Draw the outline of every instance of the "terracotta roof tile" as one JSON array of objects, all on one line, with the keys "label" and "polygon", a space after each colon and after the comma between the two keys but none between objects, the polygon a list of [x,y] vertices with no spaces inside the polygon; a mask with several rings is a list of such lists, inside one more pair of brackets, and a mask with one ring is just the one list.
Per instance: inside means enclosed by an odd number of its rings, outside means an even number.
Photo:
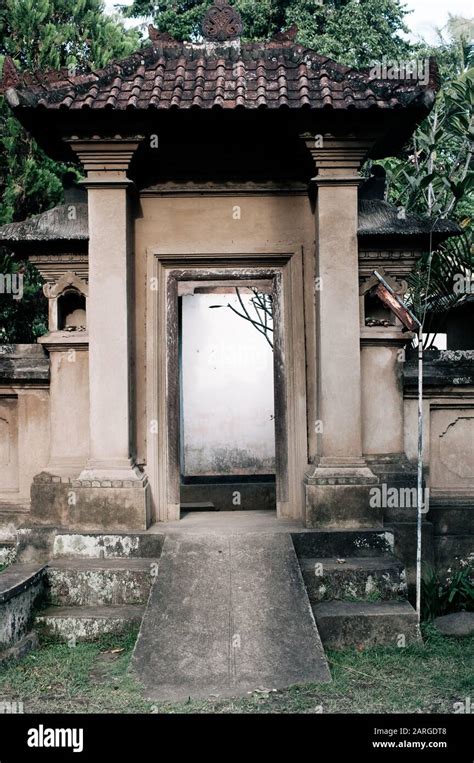
[{"label": "terracotta roof tile", "polygon": [[199,45],[160,40],[124,60],[110,64],[103,70],[73,76],[65,69],[47,72],[19,73],[10,58],[6,57],[0,92],[13,88],[17,94],[20,106],[71,110],[92,108],[121,110],[130,109],[244,108],[249,109],[265,108],[362,109],[376,108],[393,109],[407,106],[424,92],[436,90],[438,85],[436,63],[431,59],[429,83],[421,85],[417,80],[385,80],[372,78],[369,70],[355,70],[337,63],[290,41],[261,44],[245,44],[228,47],[207,44]]}]

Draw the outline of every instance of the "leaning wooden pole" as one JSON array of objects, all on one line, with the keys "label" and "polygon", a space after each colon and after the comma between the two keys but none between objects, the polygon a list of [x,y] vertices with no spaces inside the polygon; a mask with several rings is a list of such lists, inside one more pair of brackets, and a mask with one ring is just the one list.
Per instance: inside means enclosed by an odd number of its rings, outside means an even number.
[{"label": "leaning wooden pole", "polygon": [[416,569],[416,610],[419,624],[421,621],[421,582],[422,552],[422,517],[424,508],[423,505],[423,328],[420,323],[418,335],[418,453],[417,476],[417,546]]},{"label": "leaning wooden pole", "polygon": [[416,566],[416,611],[419,624],[421,620],[421,577],[422,555],[422,518],[424,510],[423,501],[423,324],[409,309],[386,280],[375,270],[374,275],[378,282],[378,286],[374,290],[384,305],[390,309],[402,323],[406,329],[413,332],[418,328],[418,434],[417,477],[417,543]]}]

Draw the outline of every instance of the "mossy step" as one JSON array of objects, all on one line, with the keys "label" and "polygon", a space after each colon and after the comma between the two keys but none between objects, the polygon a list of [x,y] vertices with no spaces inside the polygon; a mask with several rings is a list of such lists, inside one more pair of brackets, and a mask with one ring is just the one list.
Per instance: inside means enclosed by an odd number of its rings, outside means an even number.
[{"label": "mossy step", "polygon": [[364,648],[378,645],[393,646],[401,648],[422,641],[416,613],[408,601],[361,602],[331,601],[318,603],[313,606],[313,611],[323,644],[326,648],[341,649],[349,647]]},{"label": "mossy step", "polygon": [[399,598],[406,595],[406,583],[404,565],[393,557],[355,558],[306,558],[300,559],[300,565],[311,603],[326,600],[345,600],[356,599],[367,600],[376,599],[387,600]]},{"label": "mossy step", "polygon": [[42,634],[70,643],[77,641],[93,641],[103,635],[112,634],[116,635],[140,625],[145,610],[145,606],[135,605],[126,606],[68,607],[50,607],[42,611],[36,618],[36,630]]},{"label": "mossy step", "polygon": [[334,530],[292,533],[292,539],[298,558],[329,557],[358,557],[362,558],[384,556],[389,556],[393,554],[394,544],[394,534],[391,530],[370,529],[353,531],[343,530]]},{"label": "mossy step", "polygon": [[55,560],[47,567],[47,598],[49,603],[58,606],[116,606],[146,604],[151,586],[156,577],[158,566],[157,560],[147,559],[82,559],[80,560]]}]

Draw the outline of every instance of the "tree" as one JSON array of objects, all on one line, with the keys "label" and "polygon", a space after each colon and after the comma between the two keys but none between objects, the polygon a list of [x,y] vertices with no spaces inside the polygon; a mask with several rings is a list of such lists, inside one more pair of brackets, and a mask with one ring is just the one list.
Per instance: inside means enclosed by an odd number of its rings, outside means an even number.
[{"label": "tree", "polygon": [[[54,69],[64,66],[80,70],[102,67],[112,59],[126,56],[139,47],[139,36],[135,30],[125,30],[119,18],[104,15],[101,0],[4,0],[0,13],[0,66],[3,67],[3,56],[10,55],[21,70]],[[2,99],[0,107],[0,192],[2,196],[0,223],[4,224],[44,210],[60,200],[62,192],[61,178],[66,170],[65,166],[49,160],[14,118]]]},{"label": "tree", "polygon": [[[402,57],[408,54],[410,47],[398,33],[408,31],[404,24],[405,11],[399,0],[331,0],[323,4],[310,0],[234,0],[233,4],[241,13],[244,25],[244,41],[261,41],[269,39],[279,32],[296,24],[298,28],[297,41],[325,55],[352,66],[364,66],[383,57]],[[121,7],[124,15],[131,18],[150,17],[161,31],[169,33],[178,40],[200,38],[200,23],[206,10],[213,4],[213,0],[184,0],[180,3],[167,0],[135,0],[130,7]]]},{"label": "tree", "polygon": [[[105,15],[100,0],[3,0],[0,10],[0,70],[6,55],[11,56],[20,69],[47,69],[67,66],[81,70],[103,66],[112,59],[126,56],[139,47],[139,35],[135,30],[126,31],[119,17]],[[62,199],[62,178],[69,167],[48,158],[16,120],[2,97],[0,104],[0,224],[20,220],[58,204]],[[24,267],[25,283],[25,298],[15,303],[9,295],[0,295],[0,341],[23,342],[32,341],[38,334],[44,332],[46,306],[36,297],[41,285],[39,275],[32,267],[16,264],[3,252],[1,273]]]},{"label": "tree", "polygon": [[235,291],[237,296],[240,308],[236,309],[230,303],[226,306],[241,318],[249,322],[258,332],[262,334],[271,348],[273,349],[273,334],[274,330],[273,325],[273,296],[268,293],[260,291],[254,287],[249,287],[254,296],[249,300],[253,308],[253,313],[246,305],[242,298],[240,289],[235,286]]},{"label": "tree", "polygon": [[294,0],[287,4],[286,17],[285,21],[288,26],[294,23],[298,26],[298,41],[324,55],[347,65],[361,68],[383,59],[401,59],[409,56],[411,46],[400,36],[400,32],[409,32],[404,21],[407,12],[398,0],[349,0],[345,2],[328,2],[323,5],[316,5],[310,0]]},{"label": "tree", "polygon": [[434,49],[419,45],[417,56],[436,55],[443,83],[431,113],[414,134],[401,157],[389,159],[384,162],[388,175],[388,198],[398,206],[436,220],[449,217],[456,220],[464,231],[462,238],[450,238],[434,252],[430,250],[423,254],[409,278],[411,306],[420,318],[426,318],[426,333],[430,333],[430,323],[439,324],[440,313],[446,320],[449,313],[466,295],[453,287],[460,276],[468,282],[474,272],[474,257],[472,237],[472,222],[474,215],[474,190],[473,153],[474,129],[472,112],[474,101],[474,59],[471,38],[473,23],[451,16],[447,26],[449,40],[440,35],[440,45]]}]

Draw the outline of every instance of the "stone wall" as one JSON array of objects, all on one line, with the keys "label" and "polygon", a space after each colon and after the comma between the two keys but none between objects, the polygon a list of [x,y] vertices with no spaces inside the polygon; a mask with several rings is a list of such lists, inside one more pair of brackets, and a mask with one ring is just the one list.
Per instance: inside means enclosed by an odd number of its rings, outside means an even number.
[{"label": "stone wall", "polygon": [[29,510],[31,485],[34,475],[41,472],[48,460],[49,448],[49,359],[40,345],[0,345],[0,533],[11,534],[12,529],[24,520],[26,514]]},{"label": "stone wall", "polygon": [[[432,535],[434,561],[438,570],[444,575],[456,559],[466,560],[474,558],[474,351],[442,351],[436,350],[425,353],[424,384],[424,463],[426,483],[429,490],[429,511],[426,516]],[[405,424],[405,448],[408,459],[415,464],[417,452],[417,361],[411,356],[405,365],[404,378]]]}]

